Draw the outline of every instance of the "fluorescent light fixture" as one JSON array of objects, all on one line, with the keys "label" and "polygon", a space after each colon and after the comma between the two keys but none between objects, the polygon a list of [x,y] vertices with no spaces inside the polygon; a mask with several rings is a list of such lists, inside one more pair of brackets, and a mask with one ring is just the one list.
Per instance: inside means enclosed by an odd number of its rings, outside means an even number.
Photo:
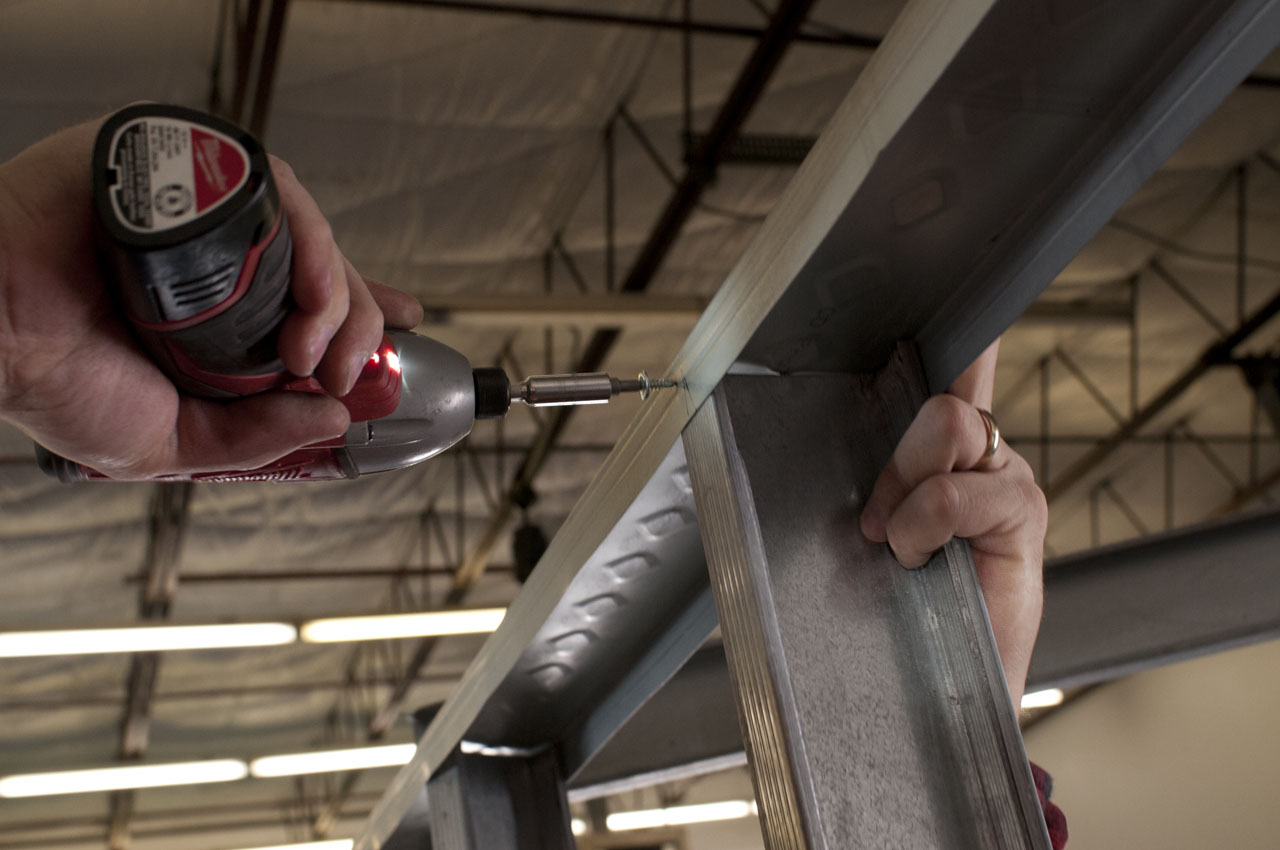
[{"label": "fluorescent light fixture", "polygon": [[1021,706],[1023,710],[1057,706],[1063,702],[1064,696],[1063,691],[1059,689],[1048,689],[1026,694],[1022,697]]},{"label": "fluorescent light fixture", "polygon": [[297,639],[297,628],[287,623],[240,623],[234,624],[179,626],[150,626],[131,628],[33,631],[0,633],[0,658],[209,649],[280,645],[292,643]]},{"label": "fluorescent light fixture", "polygon": [[0,779],[0,797],[12,798],[133,789],[233,781],[245,778],[249,773],[244,761],[227,759],[195,762],[122,766],[96,769],[12,775]]},{"label": "fluorescent light fixture", "polygon": [[388,615],[333,618],[316,620],[305,623],[301,629],[301,639],[306,642],[323,643],[451,635],[493,632],[505,616],[505,608],[494,608]]},{"label": "fluorescent light fixture", "polygon": [[352,850],[354,843],[354,839],[342,839],[313,842],[297,843],[285,845],[275,845],[267,847],[245,848],[243,850]]},{"label": "fluorescent light fixture", "polygon": [[587,830],[587,824],[583,819],[577,818],[573,818],[571,821],[571,831],[574,836],[581,836],[586,834]]},{"label": "fluorescent light fixture", "polygon": [[753,815],[757,812],[756,802],[748,800],[737,800],[713,803],[679,806],[666,808],[613,813],[607,816],[606,825],[610,831],[621,831],[737,819]]},{"label": "fluorescent light fixture", "polygon": [[249,771],[253,776],[262,778],[345,771],[404,765],[410,761],[416,750],[416,744],[390,745],[267,756],[253,760],[250,764]]},{"label": "fluorescent light fixture", "polygon": [[[201,625],[124,627],[120,628],[0,632],[0,658],[31,657],[238,648],[292,644],[299,638],[299,631],[293,624],[266,622]],[[301,639],[308,642],[321,643],[485,633],[494,631],[505,616],[505,608],[496,608],[320,619],[302,625]]]}]

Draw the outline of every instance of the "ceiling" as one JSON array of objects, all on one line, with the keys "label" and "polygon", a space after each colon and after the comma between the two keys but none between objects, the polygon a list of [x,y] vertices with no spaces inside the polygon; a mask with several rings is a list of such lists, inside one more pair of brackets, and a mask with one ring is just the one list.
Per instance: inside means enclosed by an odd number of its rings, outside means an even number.
[{"label": "ceiling", "polygon": [[[339,244],[359,270],[428,300],[481,295],[497,310],[516,296],[600,294],[624,280],[673,190],[663,171],[683,175],[682,37],[677,30],[429,8],[411,3],[298,0],[289,4],[263,134],[267,147],[290,162],[332,222]],[[1255,505],[1279,494],[1280,445],[1236,369],[1216,369],[1160,410],[1137,435],[1059,494],[1054,479],[1155,397],[1238,317],[1240,169],[1245,199],[1246,315],[1276,295],[1280,271],[1280,57],[1272,55],[1059,276],[1041,301],[1049,306],[1014,325],[1002,342],[995,413],[1052,494],[1048,553],[1060,554]],[[342,483],[299,486],[201,485],[182,509],[153,484],[56,484],[37,471],[25,436],[0,425],[0,630],[130,624],[141,619],[139,576],[156,563],[156,541],[181,547],[166,563],[180,578],[166,615],[180,622],[246,621],[399,610],[442,605],[464,553],[473,552],[542,421],[519,406],[503,423],[479,422],[465,449],[408,470]],[[0,160],[58,128],[142,98],[208,108],[214,88],[227,100],[234,63],[221,5],[210,0],[0,0]],[[370,711],[383,707],[414,646],[381,650],[339,645],[175,653],[162,659],[148,712],[147,760],[259,755],[365,741]],[[133,658],[0,660],[0,774],[110,764],[122,749],[120,725]],[[224,850],[302,838],[333,784],[258,779],[216,786],[138,792],[125,830],[139,850]],[[802,41],[792,46],[745,122],[744,132],[806,137],[818,133],[851,85],[900,8],[897,2],[818,3]],[[791,176],[791,166],[722,166],[645,289],[646,296],[712,296]],[[421,327],[480,365],[502,364],[512,374],[572,370],[598,323],[573,314],[532,319],[511,310],[495,320],[479,314]],[[530,519],[553,534],[641,401],[626,397],[573,415],[535,479]],[[0,847],[103,848],[117,798],[91,794],[0,803]],[[690,118],[699,132],[711,125],[753,45],[749,37],[694,35]],[[697,317],[686,305],[656,321],[629,318],[603,364],[613,374],[662,373]],[[444,700],[482,640],[468,637],[439,640],[403,701],[410,708]],[[504,605],[517,593],[510,546],[513,513],[464,606]],[[332,835],[351,835],[390,776],[385,770],[358,776]],[[696,0],[694,19],[759,28],[767,19],[751,0]],[[541,5],[628,15],[679,17],[677,2],[550,0]],[[1261,352],[1280,343],[1280,325],[1271,321],[1245,347]],[[612,243],[605,216],[609,159],[615,172]],[[408,741],[412,725],[401,716],[384,740]]]}]

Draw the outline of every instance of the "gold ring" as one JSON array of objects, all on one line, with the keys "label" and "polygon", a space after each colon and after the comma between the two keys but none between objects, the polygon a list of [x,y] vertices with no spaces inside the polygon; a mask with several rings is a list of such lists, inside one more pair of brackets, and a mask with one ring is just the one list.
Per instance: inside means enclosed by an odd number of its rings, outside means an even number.
[{"label": "gold ring", "polygon": [[977,408],[977,411],[983,420],[987,434],[987,445],[982,457],[983,460],[992,458],[996,453],[1001,443],[1001,436],[998,424],[992,413],[984,409]]}]

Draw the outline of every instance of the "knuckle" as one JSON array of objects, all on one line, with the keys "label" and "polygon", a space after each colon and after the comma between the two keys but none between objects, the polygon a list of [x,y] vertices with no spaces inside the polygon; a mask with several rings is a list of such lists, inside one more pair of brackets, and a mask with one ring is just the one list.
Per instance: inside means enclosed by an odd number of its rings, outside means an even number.
[{"label": "knuckle", "polygon": [[968,432],[971,425],[972,412],[970,406],[954,396],[941,394],[931,397],[926,403],[922,411],[942,439],[953,445],[958,445]]},{"label": "knuckle", "polygon": [[928,560],[928,553],[917,552],[913,543],[905,534],[891,535],[888,542],[894,558],[905,568],[914,569],[923,566]]},{"label": "knuckle", "polygon": [[290,164],[284,160],[273,154],[268,154],[269,162],[278,177],[284,177],[290,179],[296,179],[296,173]]},{"label": "knuckle", "polygon": [[935,527],[949,529],[953,528],[961,511],[961,495],[954,482],[945,476],[935,476],[923,482],[919,487],[916,496],[923,521]]},{"label": "knuckle", "polygon": [[1021,497],[1027,511],[1027,516],[1036,528],[1042,531],[1047,528],[1048,512],[1047,498],[1041,488],[1032,480],[1024,479],[1021,488]]}]

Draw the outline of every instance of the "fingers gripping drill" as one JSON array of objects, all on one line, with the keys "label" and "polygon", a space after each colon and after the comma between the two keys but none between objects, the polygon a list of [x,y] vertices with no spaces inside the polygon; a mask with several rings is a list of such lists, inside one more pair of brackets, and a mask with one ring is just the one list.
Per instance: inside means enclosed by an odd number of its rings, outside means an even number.
[{"label": "fingers gripping drill", "polygon": [[[272,390],[324,393],[317,380],[290,375],[277,354],[278,329],[290,311],[291,237],[263,147],[249,134],[230,123],[193,110],[156,104],[130,106],[107,119],[96,140],[92,161],[95,209],[118,298],[138,340],[181,391],[208,398],[230,399]],[[406,331],[387,331],[350,393],[339,399],[348,408],[353,424],[343,437],[303,448],[261,468],[172,476],[165,480],[254,481],[330,480],[407,467],[443,452],[469,434],[476,419],[504,417],[513,401],[535,406],[601,403],[622,392],[637,392],[646,398],[652,389],[674,386],[670,380],[622,380],[603,374],[536,376],[512,386],[501,369],[473,368],[463,355],[437,341]],[[102,474],[36,446],[42,469],[64,481],[106,478]]]}]

